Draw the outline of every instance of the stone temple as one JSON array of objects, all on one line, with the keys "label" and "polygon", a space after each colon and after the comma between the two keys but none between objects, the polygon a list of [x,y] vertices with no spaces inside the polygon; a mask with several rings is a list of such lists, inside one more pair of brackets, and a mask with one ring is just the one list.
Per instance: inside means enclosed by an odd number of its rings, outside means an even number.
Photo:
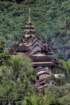
[{"label": "stone temple", "polygon": [[54,69],[58,64],[58,62],[56,58],[55,56],[54,58],[54,53],[52,49],[48,46],[48,44],[43,42],[37,37],[36,36],[36,32],[35,27],[32,23],[30,16],[30,9],[29,12],[29,17],[27,22],[24,28],[24,34],[21,39],[18,43],[14,44],[10,50],[10,54],[23,53],[29,57],[32,61],[33,66],[36,71],[35,86],[37,90],[40,90],[44,88],[49,84],[49,85],[54,84],[56,83],[53,81],[54,77],[53,74],[56,74],[56,77],[60,77],[59,76]]}]

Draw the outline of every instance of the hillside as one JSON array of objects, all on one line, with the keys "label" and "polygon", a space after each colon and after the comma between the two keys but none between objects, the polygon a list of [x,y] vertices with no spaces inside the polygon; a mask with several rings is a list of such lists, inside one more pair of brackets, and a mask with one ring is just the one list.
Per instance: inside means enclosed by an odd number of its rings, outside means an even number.
[{"label": "hillside", "polygon": [[[70,44],[70,0],[20,0],[22,2],[19,2],[19,0],[4,0],[0,0],[0,38],[6,41],[6,47],[10,47],[14,40],[19,40],[23,34],[23,28],[28,17],[28,9],[30,6],[31,10],[31,17],[34,24],[35,25],[37,34],[35,34],[43,40],[43,41],[47,41],[51,47],[52,46],[54,48],[61,48],[61,50],[63,46],[69,46]],[[68,57],[67,55],[66,57]],[[61,51],[60,52],[61,54]],[[63,52],[62,53],[63,55]]]},{"label": "hillside", "polygon": [[[0,105],[70,105],[70,0],[0,0]],[[29,14],[29,8],[31,8],[31,17],[32,21],[28,20],[30,21],[27,22]],[[36,28],[36,34],[34,33]],[[20,38],[24,35],[22,39]],[[35,30],[34,26],[35,24]]]}]

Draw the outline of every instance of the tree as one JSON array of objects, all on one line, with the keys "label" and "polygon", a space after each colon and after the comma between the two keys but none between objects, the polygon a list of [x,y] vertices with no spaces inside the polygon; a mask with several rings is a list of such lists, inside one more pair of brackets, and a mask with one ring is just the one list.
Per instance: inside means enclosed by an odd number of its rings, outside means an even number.
[{"label": "tree", "polygon": [[60,60],[60,62],[65,70],[67,78],[68,78],[68,81],[70,81],[70,59],[66,61],[64,60]]},{"label": "tree", "polygon": [[[3,99],[7,104],[7,102],[11,103],[15,102],[15,103],[22,100],[24,97],[25,96],[28,94],[29,94],[33,91],[32,87],[33,89],[32,83],[31,83],[34,78],[32,77],[34,77],[34,73],[30,59],[23,55],[14,55],[16,56],[11,56],[11,57],[8,62],[5,62],[0,68],[0,82],[1,80],[0,84],[0,88],[1,94],[0,93],[1,100],[3,97]],[[3,102],[2,99],[1,101]]]},{"label": "tree", "polygon": [[0,53],[3,52],[5,45],[5,39],[2,37],[0,37]]}]

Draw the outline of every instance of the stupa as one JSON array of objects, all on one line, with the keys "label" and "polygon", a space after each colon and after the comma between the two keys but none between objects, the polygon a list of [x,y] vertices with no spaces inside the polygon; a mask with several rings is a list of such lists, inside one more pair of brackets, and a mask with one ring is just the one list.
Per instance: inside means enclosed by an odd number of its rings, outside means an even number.
[{"label": "stupa", "polygon": [[29,59],[32,59],[32,63],[34,68],[36,71],[36,75],[35,86],[37,90],[38,88],[38,90],[46,87],[48,82],[48,80],[50,80],[52,76],[52,68],[53,68],[57,65],[57,61],[55,57],[54,56],[53,50],[49,47],[47,43],[43,43],[40,39],[36,37],[36,32],[35,27],[32,23],[30,15],[30,8],[29,10],[29,16],[28,21],[25,26],[24,29],[24,34],[20,41],[11,47],[13,48],[10,49],[10,53],[12,54],[21,53],[27,54],[26,55],[31,58]]}]

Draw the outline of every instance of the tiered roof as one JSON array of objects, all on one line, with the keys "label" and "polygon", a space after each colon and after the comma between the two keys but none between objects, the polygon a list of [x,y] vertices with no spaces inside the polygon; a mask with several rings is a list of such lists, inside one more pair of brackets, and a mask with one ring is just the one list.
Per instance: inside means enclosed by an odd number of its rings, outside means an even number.
[{"label": "tiered roof", "polygon": [[[24,29],[24,34],[21,40],[15,45],[14,45],[12,49],[14,49],[12,51],[14,55],[14,52],[17,53],[19,52],[27,54],[27,56],[29,56],[32,60],[33,67],[37,70],[37,77],[40,77],[38,76],[42,77],[43,76],[44,78],[44,75],[47,79],[50,75],[49,67],[48,69],[45,68],[45,66],[50,67],[48,66],[55,66],[56,62],[56,59],[55,58],[51,56],[53,54],[51,49],[49,48],[47,43],[44,43],[35,36],[35,28],[31,21],[30,14],[30,8],[29,10],[29,16],[28,21],[25,26]],[[38,85],[37,83],[38,89],[39,87],[39,81],[42,82],[40,81],[42,80],[37,80]],[[45,80],[42,81],[43,83]],[[46,84],[43,85],[46,86]],[[42,86],[40,86],[40,87],[44,87]]]},{"label": "tiered roof", "polygon": [[29,16],[28,21],[24,28],[24,36],[25,38],[29,38],[29,37],[34,35],[35,31],[34,25],[32,24],[30,16],[30,8],[29,10]]}]

